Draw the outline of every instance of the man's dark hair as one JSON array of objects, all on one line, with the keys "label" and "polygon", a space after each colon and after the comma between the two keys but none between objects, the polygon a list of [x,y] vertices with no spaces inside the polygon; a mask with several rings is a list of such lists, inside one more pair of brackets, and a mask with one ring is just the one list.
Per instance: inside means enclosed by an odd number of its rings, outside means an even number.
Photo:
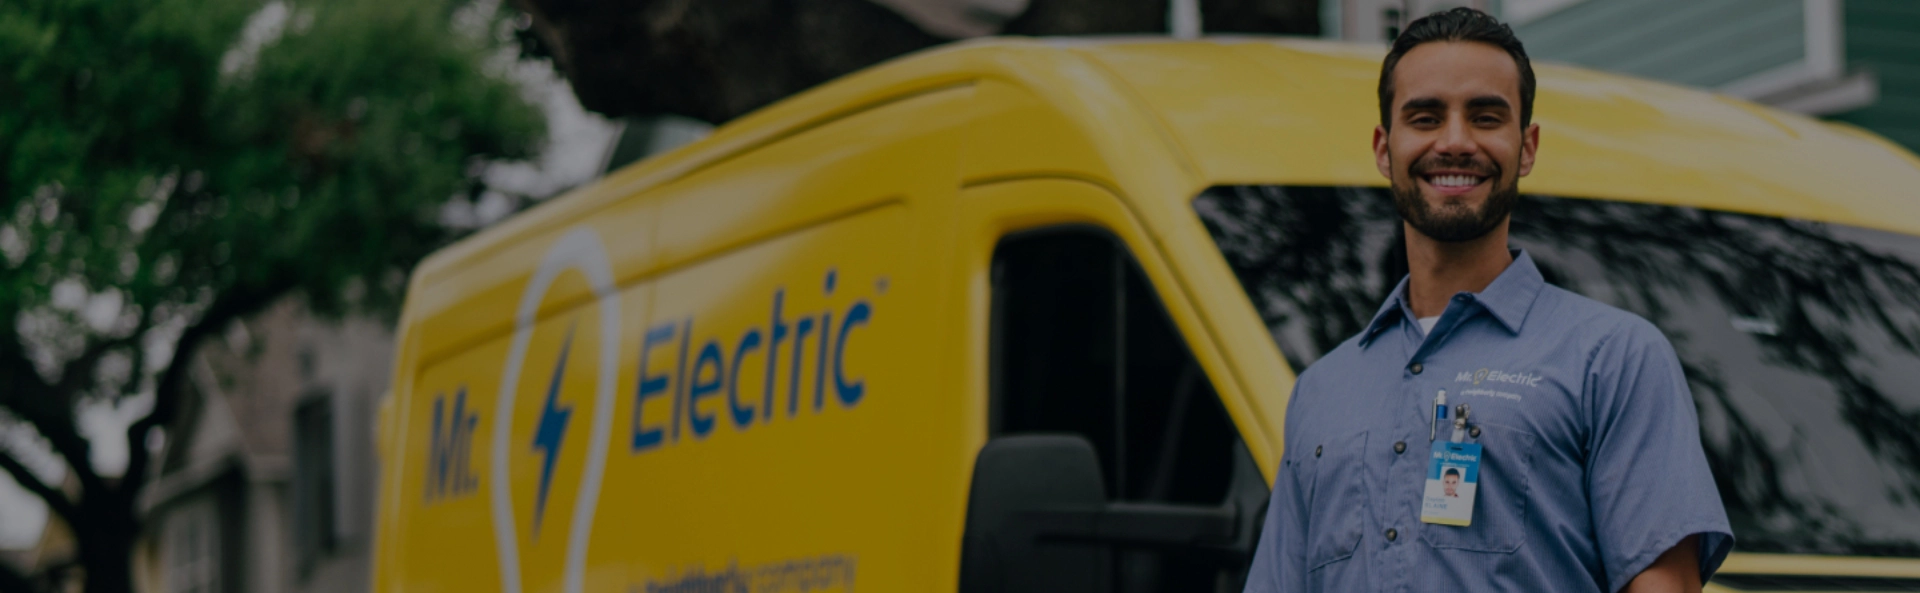
[{"label": "man's dark hair", "polygon": [[1447,468],[1443,475],[1460,476],[1461,472],[1456,468]]},{"label": "man's dark hair", "polygon": [[1401,58],[1413,48],[1425,43],[1440,41],[1464,41],[1485,43],[1503,49],[1515,60],[1520,76],[1520,115],[1522,128],[1530,124],[1535,92],[1535,77],[1528,57],[1522,44],[1508,25],[1481,11],[1462,7],[1434,13],[1414,21],[1395,40],[1384,61],[1378,86],[1379,104],[1382,126],[1390,129],[1394,93],[1393,74]]}]

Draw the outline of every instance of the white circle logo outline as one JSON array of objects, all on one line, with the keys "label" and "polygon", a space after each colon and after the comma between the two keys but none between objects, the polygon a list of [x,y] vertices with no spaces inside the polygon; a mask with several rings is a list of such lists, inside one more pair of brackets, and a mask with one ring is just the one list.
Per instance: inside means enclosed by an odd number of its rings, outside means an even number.
[{"label": "white circle logo outline", "polygon": [[590,229],[581,228],[568,232],[549,249],[524,290],[516,312],[514,335],[497,403],[493,430],[490,500],[501,573],[503,593],[518,593],[522,590],[517,535],[508,470],[509,444],[515,395],[539,305],[554,280],[565,270],[578,270],[585,274],[601,310],[600,360],[586,468],[576,499],[563,570],[563,593],[582,592],[587,547],[608,453],[616,381],[620,322],[618,295],[608,257],[599,236]]}]

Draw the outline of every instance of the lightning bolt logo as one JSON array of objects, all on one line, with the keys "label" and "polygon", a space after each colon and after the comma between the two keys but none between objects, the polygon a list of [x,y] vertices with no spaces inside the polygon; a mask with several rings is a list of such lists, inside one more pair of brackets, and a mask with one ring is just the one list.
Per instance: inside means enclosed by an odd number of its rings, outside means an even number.
[{"label": "lightning bolt logo", "polygon": [[534,531],[537,537],[540,528],[557,454],[560,448],[572,410],[572,405],[558,406],[557,401],[572,341],[574,328],[570,327],[554,370],[544,405],[531,446],[537,452],[543,453],[544,459],[538,488],[534,519]]}]

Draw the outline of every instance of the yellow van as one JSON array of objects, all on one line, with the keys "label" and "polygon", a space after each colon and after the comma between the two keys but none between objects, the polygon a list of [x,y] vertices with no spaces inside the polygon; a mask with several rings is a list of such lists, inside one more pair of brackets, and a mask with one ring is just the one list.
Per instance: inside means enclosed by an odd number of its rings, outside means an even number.
[{"label": "yellow van", "polygon": [[[1393,208],[1368,150],[1381,48],[1256,38],[1189,41],[1119,39],[974,41],[910,56],[835,81],[727,124],[706,140],[629,167],[433,255],[411,277],[391,395],[382,412],[383,483],[377,519],[375,590],[393,592],[1238,591],[1280,453],[1282,421],[1294,373],[1358,330],[1403,271]],[[1661,325],[1684,356],[1701,413],[1703,436],[1740,542],[1713,586],[1726,590],[1889,590],[1920,585],[1920,257],[1920,159],[1871,134],[1694,90],[1542,64],[1537,107],[1543,146],[1512,231],[1552,282],[1637,312]]]}]

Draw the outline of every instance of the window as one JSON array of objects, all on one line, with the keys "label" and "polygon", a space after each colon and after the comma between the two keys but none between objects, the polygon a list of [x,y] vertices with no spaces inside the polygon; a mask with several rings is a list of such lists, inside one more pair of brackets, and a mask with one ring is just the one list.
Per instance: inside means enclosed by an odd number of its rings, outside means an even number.
[{"label": "window", "polygon": [[[1215,392],[1137,264],[1113,235],[1091,227],[1059,227],[1010,236],[998,245],[993,263],[990,432],[995,436],[1028,432],[1078,433],[1095,445],[1110,500],[1215,505],[1224,503],[1236,468],[1236,450],[1244,449]],[[1130,552],[1115,563],[1117,591],[1211,591],[1237,576],[1216,557],[1194,550],[1175,552]]]},{"label": "window", "polygon": [[162,555],[165,568],[166,590],[172,593],[217,593],[221,591],[221,527],[212,498],[204,495],[185,502],[166,514]]},{"label": "window", "polygon": [[[1821,223],[1670,206],[1524,195],[1512,214],[1511,243],[1528,251],[1549,283],[1641,315],[1662,329],[1678,351],[1699,411],[1703,444],[1742,551],[1751,552],[1920,557],[1920,392],[1920,237]],[[1211,188],[1193,205],[1293,369],[1303,368],[1360,330],[1405,272],[1397,212],[1385,188],[1238,186]]]},{"label": "window", "polygon": [[294,412],[294,549],[299,574],[305,577],[334,546],[334,482],[330,399],[324,396],[308,397]]}]

